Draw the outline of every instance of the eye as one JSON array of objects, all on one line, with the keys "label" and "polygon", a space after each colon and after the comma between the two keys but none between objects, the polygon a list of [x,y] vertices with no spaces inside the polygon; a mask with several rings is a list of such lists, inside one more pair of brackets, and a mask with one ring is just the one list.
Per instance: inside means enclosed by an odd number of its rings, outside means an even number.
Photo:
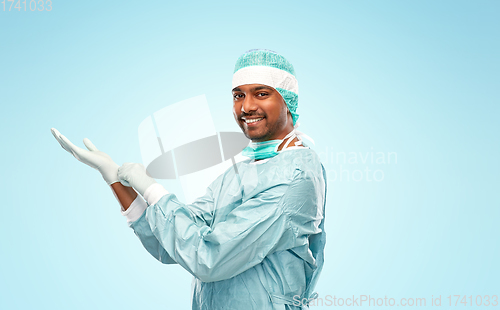
[{"label": "eye", "polygon": [[237,100],[242,98],[243,96],[243,94],[240,94],[236,93],[238,94],[233,94],[233,100]]},{"label": "eye", "polygon": [[259,97],[263,97],[268,96],[268,93],[264,92],[259,92],[261,93],[257,93],[258,98]]}]

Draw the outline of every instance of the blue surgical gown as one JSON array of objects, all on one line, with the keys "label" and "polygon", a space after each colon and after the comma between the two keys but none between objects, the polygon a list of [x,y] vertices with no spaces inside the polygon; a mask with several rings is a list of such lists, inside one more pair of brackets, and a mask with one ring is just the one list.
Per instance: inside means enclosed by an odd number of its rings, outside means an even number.
[{"label": "blue surgical gown", "polygon": [[207,189],[206,194],[190,204],[181,203],[174,194],[166,194],[155,205],[149,205],[141,217],[130,225],[150,254],[165,264],[178,263],[194,276],[193,283],[192,309],[216,310],[221,309],[307,309],[305,301],[313,297],[314,288],[323,265],[324,248],[326,240],[324,225],[326,194],[326,174],[317,154],[309,148],[298,148],[284,151],[262,163],[247,160],[238,163],[216,179]]}]

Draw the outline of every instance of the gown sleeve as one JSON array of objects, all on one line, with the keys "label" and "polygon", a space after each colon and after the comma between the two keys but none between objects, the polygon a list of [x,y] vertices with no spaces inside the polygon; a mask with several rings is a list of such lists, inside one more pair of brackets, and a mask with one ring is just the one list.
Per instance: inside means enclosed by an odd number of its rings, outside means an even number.
[{"label": "gown sleeve", "polygon": [[135,234],[140,240],[146,250],[155,258],[159,261],[165,264],[176,264],[176,261],[172,259],[159,242],[157,238],[153,234],[148,223],[145,218],[146,212],[144,212],[139,219],[133,222],[128,225],[133,229]]},{"label": "gown sleeve", "polygon": [[[140,240],[146,250],[155,258],[159,261],[165,264],[176,264],[177,262],[171,258],[157,238],[153,233],[147,220],[146,219],[146,211],[148,207],[145,201],[138,196],[130,208],[134,208],[142,214],[132,215],[133,221],[129,222],[129,227],[133,229],[135,234]],[[213,198],[211,188],[210,186],[206,191],[205,195],[197,199],[194,203],[195,208],[192,209],[197,214],[196,221],[199,225],[210,225],[212,217]],[[122,214],[126,215],[124,211]]]},{"label": "gown sleeve", "polygon": [[[322,232],[319,227],[322,217],[323,194],[324,188],[319,179],[309,172],[296,169],[292,180],[268,186],[254,196],[235,207],[225,216],[225,220],[217,223],[209,223],[199,216],[199,207],[195,204],[182,204],[173,193],[165,195],[155,204],[147,207],[145,219],[149,224],[152,233],[173,260],[203,282],[210,282],[228,279],[237,275],[260,263],[268,255],[276,251],[285,250],[308,244],[308,236]],[[221,191],[220,195],[230,195]]]}]

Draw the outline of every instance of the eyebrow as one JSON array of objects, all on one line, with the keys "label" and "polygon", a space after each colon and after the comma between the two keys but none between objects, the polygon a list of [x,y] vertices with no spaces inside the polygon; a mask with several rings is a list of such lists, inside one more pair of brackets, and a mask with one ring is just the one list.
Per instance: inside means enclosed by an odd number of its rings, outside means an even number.
[{"label": "eyebrow", "polygon": [[[259,86],[252,88],[250,91],[252,92],[264,89],[271,91],[273,91],[273,88],[266,86]],[[240,88],[236,87],[231,91],[236,92],[242,92],[242,90]]]}]

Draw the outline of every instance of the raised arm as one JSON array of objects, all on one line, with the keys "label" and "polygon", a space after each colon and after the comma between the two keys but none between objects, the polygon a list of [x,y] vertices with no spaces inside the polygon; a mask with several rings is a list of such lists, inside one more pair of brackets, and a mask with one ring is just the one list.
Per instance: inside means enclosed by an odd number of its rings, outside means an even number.
[{"label": "raised arm", "polygon": [[160,261],[167,264],[175,263],[168,255],[151,231],[145,222],[136,221],[144,212],[147,206],[146,202],[141,198],[133,188],[125,186],[120,183],[117,174],[119,167],[111,158],[108,154],[98,150],[92,142],[86,138],[83,141],[87,150],[81,148],[75,145],[67,138],[54,128],[50,128],[52,133],[63,149],[70,153],[79,161],[99,171],[106,182],[111,188],[122,209],[122,214],[126,215],[129,223],[136,220],[134,231],[150,254]]}]

